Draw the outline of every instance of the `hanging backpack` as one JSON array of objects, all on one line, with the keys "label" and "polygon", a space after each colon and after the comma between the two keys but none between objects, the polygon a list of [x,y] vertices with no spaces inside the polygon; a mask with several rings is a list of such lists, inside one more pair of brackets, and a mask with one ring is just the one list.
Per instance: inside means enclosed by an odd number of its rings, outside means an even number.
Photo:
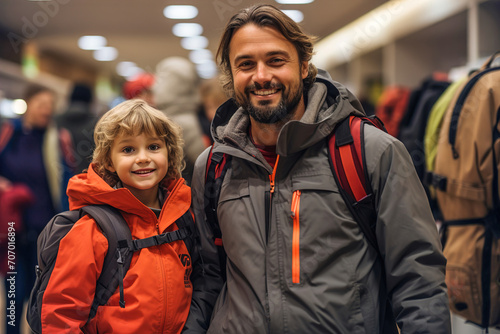
[{"label": "hanging backpack", "polygon": [[178,230],[165,233],[142,239],[133,239],[128,225],[118,210],[108,205],[91,205],[83,207],[79,210],[65,211],[54,216],[39,235],[37,244],[38,262],[36,269],[36,280],[28,304],[27,317],[28,323],[33,332],[41,334],[41,314],[43,297],[56,261],[60,241],[80,218],[87,214],[94,219],[108,241],[108,251],[105,257],[101,274],[97,281],[95,293],[87,323],[96,315],[99,306],[105,305],[119,286],[120,297],[119,306],[125,308],[123,285],[124,277],[129,268],[134,252],[141,249],[155,246],[183,239],[190,254],[192,249],[194,241],[192,240],[194,224],[193,219],[189,211],[176,221]]},{"label": "hanging backpack", "polygon": [[412,109],[407,109],[407,118],[403,119],[400,125],[400,129],[398,139],[403,143],[410,154],[418,176],[421,181],[423,181],[425,169],[424,136],[428,118],[433,106],[450,84],[446,77],[437,73],[431,77],[427,78],[415,92],[415,105],[407,107]]},{"label": "hanging backpack", "polygon": [[440,134],[432,182],[436,188],[439,207],[444,219],[443,243],[444,247],[443,253],[447,259],[446,277],[451,311],[484,328],[500,325],[500,215],[499,190],[500,144],[500,67],[490,67],[497,53],[491,57],[478,71],[471,75],[452,106],[445,116]]},{"label": "hanging backpack", "polygon": [[375,114],[383,123],[388,133],[395,137],[399,136],[400,126],[405,114],[410,98],[410,89],[405,87],[396,86],[392,86],[385,89],[380,98],[375,110]]},{"label": "hanging backpack", "polygon": [[[376,116],[368,117],[350,116],[339,123],[333,132],[328,138],[328,148],[329,160],[333,175],[339,187],[340,192],[346,204],[368,241],[378,253],[378,246],[375,233],[376,213],[374,197],[366,170],[366,164],[363,145],[363,134],[364,124],[372,125],[386,132],[384,125]],[[221,274],[226,281],[226,255],[222,241],[222,236],[217,215],[217,206],[224,177],[231,164],[231,156],[210,150],[206,171],[204,195],[205,214],[210,227],[213,233],[214,243],[217,247]],[[397,334],[398,331],[390,302],[388,298],[381,300],[380,308],[381,312],[381,333],[388,334]],[[381,284],[382,294],[385,295],[385,284]]]}]

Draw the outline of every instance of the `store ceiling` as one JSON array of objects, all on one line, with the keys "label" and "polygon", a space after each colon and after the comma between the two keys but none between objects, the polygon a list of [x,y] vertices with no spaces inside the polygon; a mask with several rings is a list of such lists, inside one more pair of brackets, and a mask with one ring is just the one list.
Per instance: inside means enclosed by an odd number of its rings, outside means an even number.
[{"label": "store ceiling", "polygon": [[[228,19],[238,10],[257,2],[249,0],[141,0],[54,0],[50,1],[0,0],[0,28],[4,29],[8,36],[28,40],[34,40],[42,52],[48,50],[77,60],[100,71],[115,75],[117,64],[121,61],[132,61],[145,70],[152,72],[159,61],[167,56],[179,56],[188,57],[189,51],[182,48],[180,42],[181,38],[172,34],[172,25],[181,22],[195,22],[201,24],[204,29],[203,35],[209,39],[208,49],[215,53],[221,33]],[[295,5],[280,5],[274,0],[263,0],[258,2],[273,4],[282,9],[300,9],[304,14],[304,19],[301,24],[306,32],[322,38],[382,4],[387,0],[316,0],[309,4]],[[108,45],[118,49],[118,57],[115,61],[99,62],[93,59],[92,52],[79,49],[77,44],[78,38],[83,35],[101,35],[107,38]],[[187,5],[195,5],[200,12],[196,18],[188,20],[176,20],[168,19],[163,16],[163,9],[169,5]]]}]

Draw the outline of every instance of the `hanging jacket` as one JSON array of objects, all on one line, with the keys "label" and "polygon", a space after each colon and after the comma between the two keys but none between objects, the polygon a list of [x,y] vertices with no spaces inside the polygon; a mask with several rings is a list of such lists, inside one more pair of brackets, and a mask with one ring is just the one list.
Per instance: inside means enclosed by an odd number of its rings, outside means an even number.
[{"label": "hanging jacket", "polygon": [[300,121],[290,121],[282,127],[275,149],[279,155],[274,178],[274,194],[269,193],[273,170],[248,137],[249,116],[229,100],[219,108],[212,125],[212,131],[215,141],[213,152],[223,152],[233,157],[222,184],[217,211],[224,248],[227,254],[227,281],[223,284],[220,274],[217,252],[210,227],[205,221],[203,192],[208,150],[201,155],[196,164],[193,182],[193,206],[201,239],[203,264],[194,267],[192,279],[194,287],[192,306],[184,333],[201,333],[208,329],[208,333],[377,333],[379,327],[381,282],[385,280],[395,316],[402,333],[450,333],[450,319],[444,275],[446,261],[442,253],[437,231],[423,189],[403,144],[393,137],[369,126],[365,127],[366,166],[376,198],[377,211],[376,232],[381,258],[368,242],[342,199],[332,173],[327,152],[327,137],[341,120],[351,114],[362,115],[360,103],[346,88],[332,81],[326,72],[321,71],[309,92],[305,113]]},{"label": "hanging jacket", "polygon": [[[183,241],[177,241],[136,251],[133,256],[130,267],[124,278],[124,287],[125,309],[119,306],[119,293],[118,289],[111,297],[106,305],[98,308],[97,314],[87,325],[86,323],[94,295],[96,281],[100,274],[107,249],[107,240],[98,228],[94,220],[84,215],[61,241],[56,263],[43,298],[42,315],[42,333],[70,332],[75,333],[180,333],[189,311],[192,289],[189,277],[191,270],[191,261],[181,261],[180,257],[189,253]],[[184,184],[183,178],[164,185],[169,194],[164,203],[159,218],[125,188],[113,189],[99,176],[95,173],[91,165],[87,173],[79,174],[71,179],[68,188],[71,209],[77,209],[88,204],[107,204],[119,209],[130,228],[133,239],[141,239],[177,229],[175,222],[190,208],[190,188]]]}]

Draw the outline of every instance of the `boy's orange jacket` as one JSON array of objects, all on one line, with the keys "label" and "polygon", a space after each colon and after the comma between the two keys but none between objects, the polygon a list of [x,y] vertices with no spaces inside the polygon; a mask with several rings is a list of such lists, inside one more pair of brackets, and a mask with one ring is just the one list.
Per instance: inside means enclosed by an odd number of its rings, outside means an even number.
[{"label": "boy's orange jacket", "polygon": [[[43,297],[42,316],[42,333],[180,333],[183,327],[189,311],[192,292],[192,288],[189,276],[192,269],[190,260],[186,262],[187,249],[183,240],[143,249],[134,253],[130,267],[124,278],[124,288],[125,308],[120,308],[118,289],[110,298],[107,305],[99,307],[95,318],[86,325],[95,290],[96,281],[100,274],[107,249],[107,240],[98,228],[94,220],[86,216],[79,220],[68,234],[61,240],[55,266]],[[113,189],[100,177],[94,172],[91,165],[87,173],[76,175],[69,181],[68,192],[71,210],[90,204],[108,204],[120,210],[129,225],[133,239],[141,239],[178,228],[174,222],[190,209],[191,199],[190,188],[184,184],[183,178],[164,185],[171,192],[166,199],[159,219],[145,206],[125,188]]]}]

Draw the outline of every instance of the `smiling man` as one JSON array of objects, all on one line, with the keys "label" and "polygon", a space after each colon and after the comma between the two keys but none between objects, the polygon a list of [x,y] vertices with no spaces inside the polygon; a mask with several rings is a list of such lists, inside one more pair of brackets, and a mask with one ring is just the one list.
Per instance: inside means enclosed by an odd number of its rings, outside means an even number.
[{"label": "smiling man", "polygon": [[[216,213],[227,261],[224,283],[211,225],[217,224],[205,215],[204,189],[209,149],[197,159],[193,181],[193,204],[201,240],[201,258],[192,275],[194,290],[190,313],[184,332],[189,333],[304,333],[396,333],[395,321],[403,333],[450,333],[450,318],[444,277],[445,265],[436,228],[423,190],[408,153],[399,141],[374,127],[366,125],[364,132],[366,171],[375,196],[377,249],[367,240],[340,194],[331,169],[328,154],[328,138],[339,123],[351,115],[364,116],[360,103],[345,87],[333,81],[327,73],[316,69],[310,62],[313,51],[312,39],[301,31],[298,25],[272,5],[257,5],[241,11],[231,18],[223,34],[218,52],[225,88],[233,98],[219,108],[211,126],[215,143],[211,153],[223,153],[231,162],[223,179]],[[385,299],[389,299],[394,318],[385,316]]]}]

